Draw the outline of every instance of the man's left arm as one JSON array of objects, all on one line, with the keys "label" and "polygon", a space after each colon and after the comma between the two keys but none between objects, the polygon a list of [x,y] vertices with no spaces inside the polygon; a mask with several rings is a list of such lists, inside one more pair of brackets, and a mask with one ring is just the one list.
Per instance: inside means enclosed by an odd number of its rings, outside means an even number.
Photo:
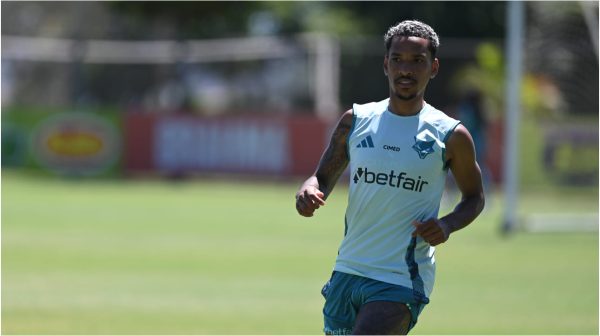
[{"label": "man's left arm", "polygon": [[452,212],[439,219],[431,219],[424,222],[414,222],[415,229],[413,236],[420,236],[426,241],[433,246],[440,244],[448,240],[450,234],[465,227],[473,221],[482,212],[485,202],[480,168],[476,161],[474,144],[471,136],[467,129],[462,125],[458,125],[446,143],[446,154],[447,162],[462,196],[461,200],[457,205]]}]

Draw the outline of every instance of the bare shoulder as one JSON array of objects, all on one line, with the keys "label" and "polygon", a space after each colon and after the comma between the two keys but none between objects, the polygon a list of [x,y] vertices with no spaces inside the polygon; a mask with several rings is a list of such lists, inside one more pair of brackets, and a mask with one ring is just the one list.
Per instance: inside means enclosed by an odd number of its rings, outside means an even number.
[{"label": "bare shoulder", "polygon": [[342,115],[339,122],[339,125],[345,127],[349,127],[349,129],[352,125],[353,117],[353,111],[354,110],[350,109],[345,112]]},{"label": "bare shoulder", "polygon": [[339,120],[333,135],[334,140],[341,140],[345,142],[345,138],[349,133],[352,127],[353,117],[353,113],[352,108],[342,114]]},{"label": "bare shoulder", "polygon": [[460,157],[474,155],[475,152],[474,143],[471,135],[467,128],[460,123],[454,130],[446,142],[447,157],[448,161],[455,157]]}]

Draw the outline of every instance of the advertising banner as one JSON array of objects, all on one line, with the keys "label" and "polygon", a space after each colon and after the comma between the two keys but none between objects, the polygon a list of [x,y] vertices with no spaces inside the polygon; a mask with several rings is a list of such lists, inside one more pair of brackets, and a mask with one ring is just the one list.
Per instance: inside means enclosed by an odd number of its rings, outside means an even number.
[{"label": "advertising banner", "polygon": [[276,176],[304,175],[312,173],[325,146],[328,129],[326,123],[313,117],[240,117],[207,118],[191,116],[157,116],[142,114],[131,114],[125,119],[124,168],[129,172],[155,171],[169,173],[216,172],[271,175]]},{"label": "advertising banner", "polygon": [[113,111],[51,111],[43,109],[16,109],[3,112],[2,121],[2,158],[4,166],[39,168],[52,174],[75,176],[94,176],[115,174],[118,170],[121,151],[121,133],[117,114]]},{"label": "advertising banner", "polygon": [[33,129],[31,140],[31,150],[34,158],[40,166],[59,174],[74,175],[97,175],[107,170],[116,163],[120,154],[120,136],[116,128],[105,119],[97,115],[89,113],[74,113],[70,112],[54,115],[43,120]]}]

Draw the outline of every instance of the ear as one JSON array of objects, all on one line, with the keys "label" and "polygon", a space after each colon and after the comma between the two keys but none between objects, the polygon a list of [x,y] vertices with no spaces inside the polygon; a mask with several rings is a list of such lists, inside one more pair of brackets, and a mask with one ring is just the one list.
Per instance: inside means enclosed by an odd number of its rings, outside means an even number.
[{"label": "ear", "polygon": [[438,58],[434,58],[433,62],[432,63],[432,70],[430,78],[431,79],[435,78],[438,73],[439,69],[439,62]]},{"label": "ear", "polygon": [[388,76],[388,58],[387,53],[384,57],[383,66],[385,76]]}]

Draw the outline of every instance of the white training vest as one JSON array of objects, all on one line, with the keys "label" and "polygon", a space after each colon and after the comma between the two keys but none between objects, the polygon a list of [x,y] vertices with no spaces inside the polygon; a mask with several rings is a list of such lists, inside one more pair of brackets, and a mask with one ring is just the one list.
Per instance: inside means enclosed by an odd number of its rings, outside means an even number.
[{"label": "white training vest", "polygon": [[445,165],[445,142],[459,122],[426,103],[417,115],[405,117],[394,114],[388,110],[389,98],[380,102],[353,106],[353,124],[348,139],[348,150],[350,161],[350,179],[349,198],[346,213],[346,230],[335,265],[334,270],[412,288],[417,300],[427,302],[433,286],[435,271],[434,248],[419,238],[412,238],[413,220],[423,221],[430,218],[437,218],[447,172]]}]

